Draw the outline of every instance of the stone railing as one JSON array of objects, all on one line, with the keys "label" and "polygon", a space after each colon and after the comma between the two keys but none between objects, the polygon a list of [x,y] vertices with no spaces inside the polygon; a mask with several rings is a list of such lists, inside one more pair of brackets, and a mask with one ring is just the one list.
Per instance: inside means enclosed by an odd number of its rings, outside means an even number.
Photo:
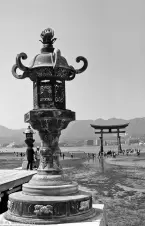
[{"label": "stone railing", "polygon": [[0,214],[6,211],[7,211],[7,205],[9,194],[22,190],[22,186],[23,184],[28,182],[36,172],[37,171],[28,171],[16,169],[12,170],[0,170],[0,200],[1,198],[0,205]]}]

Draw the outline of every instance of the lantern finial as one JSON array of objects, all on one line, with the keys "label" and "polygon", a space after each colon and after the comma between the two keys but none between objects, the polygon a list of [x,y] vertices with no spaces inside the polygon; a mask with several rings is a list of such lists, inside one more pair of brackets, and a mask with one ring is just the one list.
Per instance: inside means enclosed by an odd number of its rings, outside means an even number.
[{"label": "lantern finial", "polygon": [[[45,52],[46,50],[51,52],[50,49],[50,48],[54,50],[53,45],[53,44],[56,40],[57,39],[52,37],[54,37],[54,30],[50,28],[46,28],[48,29],[43,30],[40,36],[42,39],[43,40],[40,40],[43,44],[44,45],[42,49],[41,48],[41,52]],[[49,50],[48,48],[49,46]]]}]

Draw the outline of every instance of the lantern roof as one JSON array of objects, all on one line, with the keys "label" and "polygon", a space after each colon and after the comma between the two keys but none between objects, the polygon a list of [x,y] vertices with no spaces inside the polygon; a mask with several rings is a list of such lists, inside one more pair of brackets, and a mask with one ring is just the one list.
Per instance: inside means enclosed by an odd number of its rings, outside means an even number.
[{"label": "lantern roof", "polygon": [[26,134],[34,134],[34,132],[30,126],[27,126],[29,127],[25,130],[26,131],[22,133]]},{"label": "lantern roof", "polygon": [[[44,80],[48,79],[65,80],[70,80],[74,79],[75,75],[81,73],[87,69],[88,63],[85,57],[80,56],[76,58],[76,62],[78,62],[83,61],[84,65],[80,69],[76,69],[72,66],[70,66],[65,58],[61,55],[61,51],[60,50],[53,47],[53,44],[56,40],[57,39],[52,37],[54,37],[54,31],[50,28],[48,28],[43,31],[42,32],[40,36],[41,36],[42,40],[39,40],[42,42],[43,46],[41,49],[41,53],[36,55],[31,62],[29,67],[24,66],[21,61],[22,58],[23,60],[27,59],[27,55],[25,53],[21,53],[17,55],[16,59],[16,63],[13,67],[12,69],[12,73],[16,78],[21,79],[28,77],[33,81],[35,81],[38,79]],[[16,71],[17,69],[18,67],[23,73],[22,75],[18,75]]]},{"label": "lantern roof", "polygon": [[72,69],[73,71],[73,67],[71,65],[71,68],[70,67],[68,64],[66,59],[64,58],[66,57],[61,56],[61,52],[60,50],[55,48],[53,52],[52,53],[50,52],[43,52],[40,54],[36,55],[30,63],[30,68],[44,67],[63,68],[67,69]]}]

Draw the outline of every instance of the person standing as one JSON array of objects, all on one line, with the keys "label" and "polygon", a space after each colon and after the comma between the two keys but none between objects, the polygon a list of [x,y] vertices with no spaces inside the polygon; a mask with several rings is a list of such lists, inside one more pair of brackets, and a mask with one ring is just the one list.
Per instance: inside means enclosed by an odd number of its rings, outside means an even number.
[{"label": "person standing", "polygon": [[33,168],[34,152],[33,147],[28,147],[26,151],[27,159],[28,163],[27,164],[27,170],[30,168],[31,171]]},{"label": "person standing", "polygon": [[37,161],[39,153],[39,149],[41,149],[37,146],[35,153],[34,152],[35,157],[35,161]]},{"label": "person standing", "polygon": [[140,154],[140,150],[138,148],[137,152],[137,156],[141,155]]},{"label": "person standing", "polygon": [[93,152],[92,155],[93,160],[94,162],[95,155]]}]

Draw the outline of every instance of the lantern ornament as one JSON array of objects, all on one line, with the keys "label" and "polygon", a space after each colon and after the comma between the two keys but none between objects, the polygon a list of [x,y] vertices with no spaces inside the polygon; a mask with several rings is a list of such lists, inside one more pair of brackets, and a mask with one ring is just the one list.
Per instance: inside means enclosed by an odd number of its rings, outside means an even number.
[{"label": "lantern ornament", "polygon": [[[81,56],[76,58],[77,62],[83,61],[83,65],[80,69],[76,69],[68,64],[66,59],[61,54],[60,50],[54,48],[53,45],[56,40],[54,37],[54,32],[50,27],[41,33],[43,47],[41,49],[41,53],[35,56],[29,67],[24,66],[21,60],[27,59],[27,55],[23,53],[18,54],[16,58],[16,62],[12,69],[12,74],[19,79],[29,78],[33,83],[33,109],[26,113],[24,117],[25,122],[30,124],[32,128],[38,131],[41,140],[40,155],[40,162],[36,173],[28,183],[23,184],[22,192],[10,194],[9,201],[12,204],[6,213],[5,218],[10,221],[32,224],[55,224],[67,222],[73,222],[84,221],[94,217],[97,215],[96,210],[92,208],[92,196],[90,193],[79,191],[77,182],[72,182],[69,178],[63,177],[61,165],[59,161],[60,151],[58,144],[59,138],[62,130],[66,128],[71,121],[75,120],[75,112],[66,109],[65,98],[65,81],[70,81],[75,78],[76,75],[85,71],[88,65],[87,60]],[[25,131],[27,137],[32,137],[33,133],[29,126],[27,131]],[[21,70],[23,74],[17,74],[17,69]]]}]

